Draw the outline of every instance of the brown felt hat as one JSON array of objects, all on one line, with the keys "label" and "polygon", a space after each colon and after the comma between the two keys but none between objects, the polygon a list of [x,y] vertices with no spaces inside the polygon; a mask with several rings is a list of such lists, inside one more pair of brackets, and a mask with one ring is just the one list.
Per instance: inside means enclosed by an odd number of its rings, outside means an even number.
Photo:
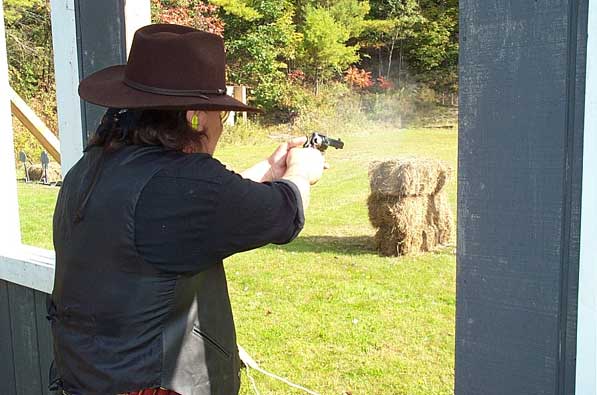
[{"label": "brown felt hat", "polygon": [[260,112],[260,109],[248,106],[226,94],[225,68],[226,63],[223,39],[217,35],[184,26],[168,24],[156,24],[143,27],[135,32],[127,64],[108,67],[89,76],[81,81],[79,87],[79,94],[81,98],[91,103],[106,107],[128,109],[177,109],[219,111],[247,111]]}]

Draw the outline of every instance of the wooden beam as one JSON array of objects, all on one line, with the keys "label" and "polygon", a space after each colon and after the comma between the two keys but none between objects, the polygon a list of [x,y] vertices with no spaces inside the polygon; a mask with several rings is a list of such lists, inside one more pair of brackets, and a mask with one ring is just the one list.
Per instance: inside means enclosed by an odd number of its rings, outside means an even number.
[{"label": "wooden beam", "polygon": [[589,6],[585,104],[583,151],[582,188],[580,247],[578,310],[576,356],[576,394],[597,395],[597,319],[597,291],[595,285],[597,281],[597,265],[595,265],[595,256],[597,252],[597,189],[597,179],[594,175],[597,171],[597,3],[590,1]]},{"label": "wooden beam", "polygon": [[75,0],[51,0],[51,20],[56,88],[56,96],[58,112],[58,128],[61,147],[61,165],[63,177],[68,171],[80,158],[83,151],[83,130],[81,114],[81,101],[77,93],[80,78],[75,17]]},{"label": "wooden beam", "polygon": [[124,2],[125,25],[126,37],[126,41],[127,57],[130,50],[135,31],[140,28],[151,23],[151,10],[150,1],[146,0],[128,0]]},{"label": "wooden beam", "polygon": [[11,111],[19,120],[34,136],[51,156],[59,163],[61,162],[60,149],[60,144],[58,139],[56,136],[14,90],[10,86],[8,90],[11,103]]},{"label": "wooden beam", "polygon": [[[233,97],[238,100],[245,104],[247,104],[247,99],[246,90],[247,92],[246,86],[242,85],[238,86],[234,86],[233,91]],[[242,117],[245,122],[247,119],[247,112],[242,112]]]}]

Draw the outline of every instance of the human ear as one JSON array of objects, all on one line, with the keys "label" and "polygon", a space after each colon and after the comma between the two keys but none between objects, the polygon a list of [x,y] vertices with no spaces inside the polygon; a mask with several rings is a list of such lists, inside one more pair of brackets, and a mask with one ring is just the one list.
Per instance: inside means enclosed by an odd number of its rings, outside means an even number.
[{"label": "human ear", "polygon": [[189,123],[194,129],[199,130],[204,130],[207,123],[207,113],[204,111],[190,110],[186,112],[186,118]]}]

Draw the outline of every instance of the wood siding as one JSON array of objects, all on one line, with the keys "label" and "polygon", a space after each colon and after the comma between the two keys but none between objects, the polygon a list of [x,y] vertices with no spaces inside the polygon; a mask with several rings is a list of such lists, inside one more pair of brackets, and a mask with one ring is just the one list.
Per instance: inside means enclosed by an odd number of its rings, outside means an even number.
[{"label": "wood siding", "polygon": [[455,393],[459,395],[545,394],[552,395],[574,394],[579,238],[587,21],[587,1],[460,0],[460,120],[459,139],[457,305]]},{"label": "wood siding", "polygon": [[50,365],[53,358],[51,333],[49,323],[46,318],[46,294],[41,292],[5,281],[0,279],[0,395],[56,395],[48,390]]}]

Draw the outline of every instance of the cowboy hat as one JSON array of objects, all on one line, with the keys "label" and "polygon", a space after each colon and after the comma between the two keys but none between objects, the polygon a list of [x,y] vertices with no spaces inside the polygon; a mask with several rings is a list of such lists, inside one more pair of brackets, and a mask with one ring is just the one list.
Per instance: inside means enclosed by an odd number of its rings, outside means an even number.
[{"label": "cowboy hat", "polygon": [[81,98],[91,103],[105,107],[128,109],[176,109],[218,111],[246,111],[261,112],[257,108],[248,106],[226,94],[225,68],[226,63],[223,39],[217,35],[184,26],[168,24],[155,24],[143,27],[135,32],[127,64],[108,67],[97,72],[82,80],[79,85],[79,94]]}]

